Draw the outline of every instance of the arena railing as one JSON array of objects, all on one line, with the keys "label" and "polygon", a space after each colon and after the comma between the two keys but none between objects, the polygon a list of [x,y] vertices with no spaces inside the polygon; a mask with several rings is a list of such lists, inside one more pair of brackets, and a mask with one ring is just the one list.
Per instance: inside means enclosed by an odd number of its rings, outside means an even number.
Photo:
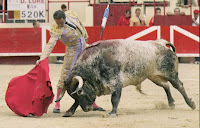
[{"label": "arena railing", "polygon": [[[65,0],[61,1],[52,1],[48,0],[47,2],[47,6],[48,8],[46,10],[48,14],[48,17],[47,22],[49,22],[49,3],[60,3],[62,2],[67,3],[69,9],[70,7],[70,3],[79,2],[87,2],[89,6],[93,6],[97,4],[100,4],[95,1],[97,0],[92,0],[80,1],[82,0],[76,1],[63,1]],[[154,3],[137,3],[133,0],[129,0],[128,4],[132,6],[141,5],[153,5],[155,9],[155,6],[159,5],[163,5],[164,9],[164,16],[165,14],[165,6],[169,5],[167,4],[169,3],[165,1],[167,0],[163,0],[163,3],[156,3],[156,0],[154,0]],[[6,7],[6,3],[5,1],[7,0],[3,0],[3,10],[0,10],[0,14],[2,11],[3,15],[3,21],[5,24],[6,20],[6,15],[7,11],[5,7]],[[192,15],[192,6],[190,6],[190,15]],[[190,1],[190,5],[192,5],[192,1]],[[112,0],[108,0],[110,1]],[[113,2],[112,4],[114,4]],[[155,14],[155,11],[154,12]]]},{"label": "arena railing", "polygon": [[[48,9],[46,10],[48,13],[48,18],[47,22],[49,22],[49,4],[52,3],[67,3],[68,9],[70,9],[70,3],[84,2],[88,2],[89,7],[90,6],[94,6],[98,4],[104,5],[105,4],[111,3],[113,6],[115,3],[108,2],[110,1],[110,0],[106,3],[97,3],[96,0],[92,0],[80,1],[81,0],[77,1],[52,1],[48,0],[47,5]],[[163,1],[163,3],[156,3],[156,1],[154,0],[154,3],[135,3],[134,0],[129,0],[127,4],[132,5],[130,6],[145,5],[153,5],[154,7],[158,5],[160,5],[164,6],[164,9],[165,7],[166,6],[169,4],[164,0]],[[117,5],[121,6],[120,5],[120,4],[116,4]],[[165,13],[165,9],[164,10]]]},{"label": "arena railing", "polygon": [[[139,40],[149,40],[164,39],[174,44],[179,57],[195,57],[199,56],[199,26],[178,26],[172,25],[174,26],[154,26],[150,27],[144,26],[136,27],[132,27],[124,26],[126,27],[107,26],[105,29],[104,34],[102,39],[106,40],[111,39],[116,39]],[[39,28],[0,28],[0,31],[3,38],[0,38],[0,56],[37,56],[41,55],[42,51],[44,48],[50,37],[49,30],[50,30],[50,26]],[[93,43],[99,40],[99,36],[101,31],[101,26],[94,26],[92,27],[86,27],[89,36],[88,41],[89,44]],[[60,41],[58,41],[52,52],[51,56],[57,56],[64,55],[65,49]]]}]

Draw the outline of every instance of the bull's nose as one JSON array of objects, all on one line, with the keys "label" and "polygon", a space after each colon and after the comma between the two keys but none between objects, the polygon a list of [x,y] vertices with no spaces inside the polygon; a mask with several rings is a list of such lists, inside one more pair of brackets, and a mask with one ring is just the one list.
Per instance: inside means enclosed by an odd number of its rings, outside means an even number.
[{"label": "bull's nose", "polygon": [[92,107],[87,106],[84,110],[86,112],[88,112],[92,110]]},{"label": "bull's nose", "polygon": [[91,108],[87,108],[87,111],[91,111],[92,109]]}]

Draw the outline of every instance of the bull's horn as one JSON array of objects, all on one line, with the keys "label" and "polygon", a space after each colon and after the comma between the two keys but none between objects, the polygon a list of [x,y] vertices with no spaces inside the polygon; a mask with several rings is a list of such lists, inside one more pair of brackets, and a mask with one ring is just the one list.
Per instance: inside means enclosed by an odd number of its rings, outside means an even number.
[{"label": "bull's horn", "polygon": [[70,94],[72,95],[76,93],[80,90],[82,89],[83,85],[83,79],[79,76],[75,76],[74,78],[73,76],[73,81],[76,80],[80,83],[79,84],[75,91]]}]

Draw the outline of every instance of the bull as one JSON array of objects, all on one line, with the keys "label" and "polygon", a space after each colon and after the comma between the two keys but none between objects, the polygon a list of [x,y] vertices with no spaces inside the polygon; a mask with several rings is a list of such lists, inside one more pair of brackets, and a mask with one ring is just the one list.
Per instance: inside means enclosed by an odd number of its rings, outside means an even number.
[{"label": "bull", "polygon": [[[195,110],[195,103],[187,95],[182,83],[178,77],[178,59],[175,52],[175,47],[171,43],[167,41],[162,39],[158,40],[140,41],[124,39],[118,39],[114,40],[104,40],[96,42],[94,46],[86,48],[77,60],[72,69],[68,79],[65,81],[65,85],[59,97],[56,101],[57,102],[61,100],[67,90],[68,93],[75,101],[69,110],[65,113],[64,117],[72,116],[75,112],[76,108],[80,105],[83,111],[87,112],[92,110],[92,105],[96,98],[96,96],[106,95],[111,94],[112,111],[108,114],[111,116],[116,116],[117,112],[118,105],[120,100],[122,89],[123,88],[129,85],[135,85],[141,93],[141,83],[146,79],[150,80],[157,85],[163,87],[166,93],[168,99],[168,103],[169,107],[173,108],[175,107],[174,100],[171,94],[169,86],[167,82],[169,81],[172,85],[175,88],[181,93],[189,107]],[[165,45],[169,45],[172,49],[172,50],[168,47]]]}]

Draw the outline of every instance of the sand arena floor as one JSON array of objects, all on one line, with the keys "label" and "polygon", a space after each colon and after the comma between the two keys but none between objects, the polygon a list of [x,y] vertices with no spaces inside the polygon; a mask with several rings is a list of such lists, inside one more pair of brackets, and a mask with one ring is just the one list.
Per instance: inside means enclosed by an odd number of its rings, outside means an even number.
[{"label": "sand arena floor", "polygon": [[[184,84],[184,86],[189,97],[191,97],[196,104],[196,109],[194,110],[188,107],[180,93],[170,85],[173,98],[175,99],[175,109],[169,109],[167,103],[167,98],[164,89],[156,85],[149,80],[145,80],[142,85],[142,91],[148,95],[143,95],[136,91],[135,86],[129,86],[123,89],[120,103],[118,109],[118,117],[111,118],[106,116],[108,112],[110,112],[112,107],[110,100],[110,95],[99,97],[96,99],[96,103],[108,111],[105,112],[83,112],[79,106],[76,112],[72,117],[67,118],[61,117],[65,112],[73,103],[73,99],[66,94],[61,102],[61,114],[56,114],[52,113],[53,108],[55,103],[54,102],[49,106],[48,113],[43,115],[42,117],[21,117],[14,114],[7,106],[5,100],[5,94],[7,87],[8,82],[14,77],[18,76],[23,75],[33,68],[35,65],[0,65],[0,128],[198,128],[199,126],[199,65],[191,64],[179,64],[179,77]],[[50,76],[53,88],[54,94],[56,94],[56,86],[59,76],[61,68],[61,64],[50,64]]]}]

